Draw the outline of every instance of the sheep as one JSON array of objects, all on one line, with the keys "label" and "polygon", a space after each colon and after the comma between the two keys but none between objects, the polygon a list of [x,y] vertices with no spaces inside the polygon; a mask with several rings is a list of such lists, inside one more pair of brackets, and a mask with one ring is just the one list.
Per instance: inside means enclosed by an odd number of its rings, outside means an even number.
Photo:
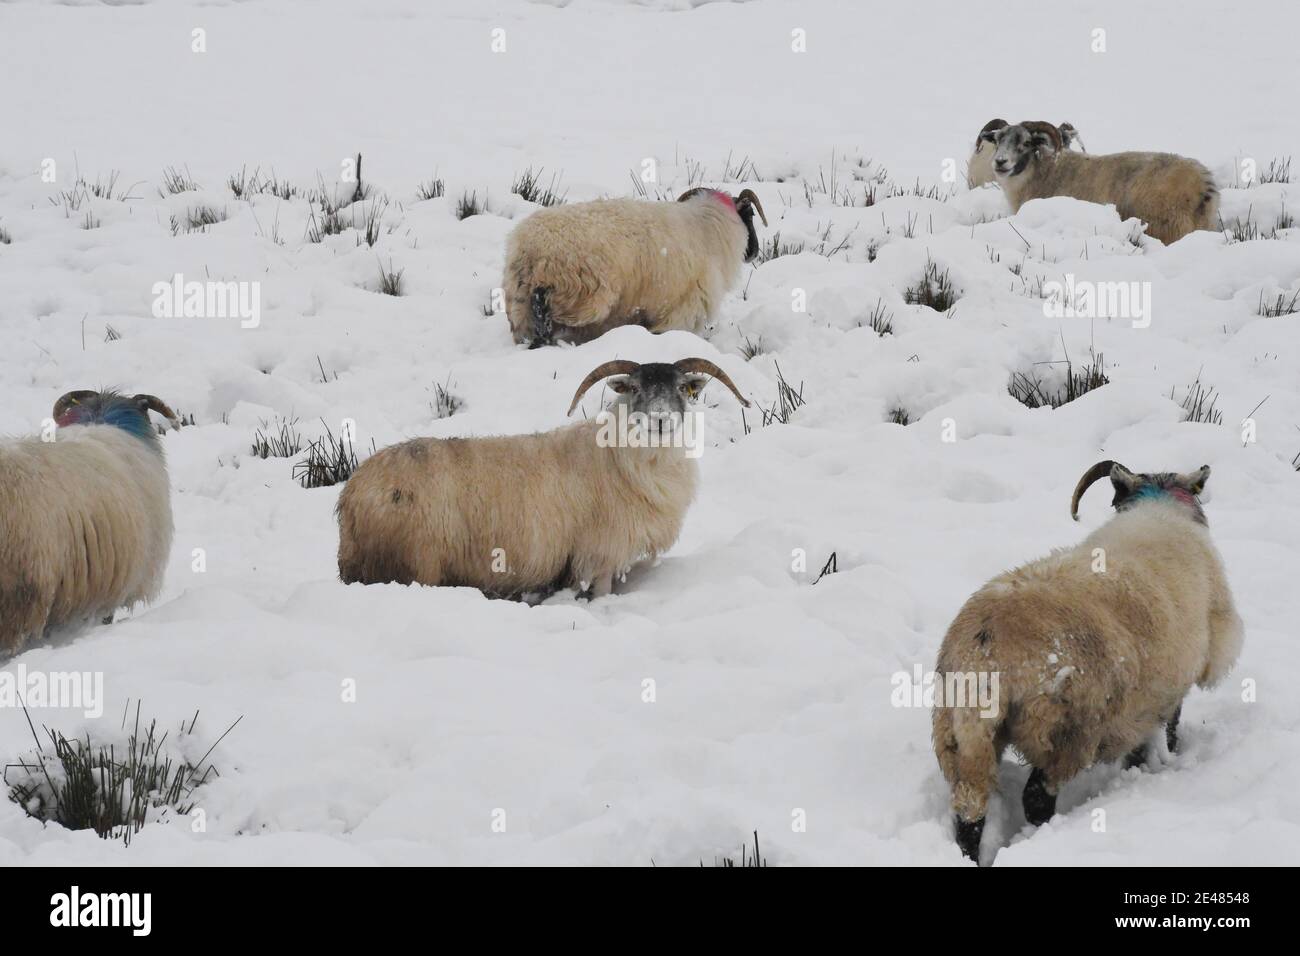
[{"label": "sheep", "polygon": [[[993,119],[984,126],[977,136],[968,165],[967,183],[969,188],[975,189],[995,181],[992,159],[996,147],[984,138],[985,133],[995,132],[1009,125],[1004,119]],[[1025,121],[1021,125],[1027,128],[1042,130],[1057,149],[1068,149],[1077,141],[1082,149],[1083,144],[1075,127],[1070,122],[1063,123],[1058,126],[1040,121]]]},{"label": "sheep", "polygon": [[656,333],[678,328],[697,332],[714,315],[723,296],[738,283],[741,266],[758,256],[759,244],[753,221],[755,210],[766,227],[767,221],[760,200],[749,188],[734,196],[712,189],[694,188],[681,195],[676,203],[612,199],[546,208],[523,220],[508,237],[504,282],[507,316],[516,343],[529,342],[532,349],[560,341],[586,342],[619,325],[639,324]]},{"label": "sheep", "polygon": [[147,415],[155,410],[179,428],[175,412],[153,395],[126,396],[115,391],[76,390],[61,396],[53,407],[53,439],[26,438],[0,445],[0,652],[12,654],[57,626],[112,616],[116,609],[155,599],[160,592],[173,532],[168,476],[159,437]]},{"label": "sheep", "polygon": [[995,179],[1000,184],[1014,213],[1029,199],[1064,196],[1115,206],[1121,218],[1137,217],[1148,224],[1148,234],[1168,245],[1197,229],[1213,229],[1218,216],[1219,194],[1210,172],[1198,161],[1167,153],[1137,152],[1091,155],[1061,149],[1050,133],[1023,123],[981,133],[982,141],[995,145],[992,160]]},{"label": "sheep", "polygon": [[707,359],[689,358],[670,363],[607,362],[594,369],[578,387],[568,414],[593,385],[604,378],[619,396],[609,413],[546,432],[527,435],[447,439],[417,438],[383,449],[358,467],[340,496],[336,510],[340,528],[339,573],[343,583],[396,583],[476,587],[490,597],[521,598],[573,586],[587,598],[610,594],[614,580],[642,557],[654,557],[674,544],[697,485],[697,455],[689,447],[687,407],[713,375],[745,406],[749,405],[725,373]]},{"label": "sheep", "polygon": [[1010,745],[1033,767],[1021,797],[1028,822],[1036,826],[1053,817],[1059,787],[1088,766],[1128,755],[1128,766],[1145,761],[1145,741],[1164,723],[1169,751],[1175,751],[1182,701],[1193,683],[1209,688],[1227,673],[1240,651],[1243,634],[1220,559],[1212,543],[1198,498],[1210,474],[1209,465],[1190,473],[1135,474],[1119,463],[1103,460],[1087,471],[1075,487],[1070,511],[1077,521],[1079,500],[1090,485],[1108,475],[1114,488],[1115,517],[1079,543],[994,578],[966,601],[944,637],[936,665],[933,745],[943,775],[950,786],[957,842],[962,853],[978,863],[987,802],[996,784],[1001,753]]}]

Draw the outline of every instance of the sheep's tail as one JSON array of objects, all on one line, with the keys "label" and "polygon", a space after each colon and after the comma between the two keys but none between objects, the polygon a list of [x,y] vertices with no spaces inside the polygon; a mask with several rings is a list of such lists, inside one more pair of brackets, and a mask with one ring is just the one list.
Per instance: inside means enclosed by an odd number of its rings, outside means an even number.
[{"label": "sheep's tail", "polygon": [[550,289],[546,287],[537,287],[532,291],[530,302],[532,315],[533,335],[530,348],[537,348],[554,344],[554,326],[550,303]]}]

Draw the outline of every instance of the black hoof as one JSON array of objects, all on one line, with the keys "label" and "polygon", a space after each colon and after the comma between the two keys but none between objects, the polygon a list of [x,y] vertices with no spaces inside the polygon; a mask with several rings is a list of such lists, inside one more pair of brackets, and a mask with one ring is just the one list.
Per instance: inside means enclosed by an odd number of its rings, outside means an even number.
[{"label": "black hoof", "polygon": [[1022,801],[1027,821],[1032,825],[1039,826],[1051,819],[1056,809],[1056,796],[1048,792],[1045,775],[1040,769],[1034,768],[1023,790]]},{"label": "black hoof", "polygon": [[955,828],[956,840],[963,855],[970,859],[978,864],[980,845],[985,823],[984,818],[968,822],[956,816],[955,821]]},{"label": "black hoof", "polygon": [[1137,747],[1126,756],[1123,765],[1124,769],[1129,769],[1142,766],[1146,763],[1148,754],[1147,745],[1144,744]]}]

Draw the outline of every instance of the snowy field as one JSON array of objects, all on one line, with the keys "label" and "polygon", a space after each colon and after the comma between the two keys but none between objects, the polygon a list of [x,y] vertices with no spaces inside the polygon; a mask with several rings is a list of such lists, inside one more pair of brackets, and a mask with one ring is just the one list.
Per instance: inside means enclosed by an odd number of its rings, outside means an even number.
[{"label": "snowy field", "polygon": [[[1018,795],[1029,770],[1006,759],[984,842],[1002,865],[1294,863],[1300,856],[1300,598],[1300,314],[1259,314],[1300,293],[1300,184],[1243,182],[1242,172],[1300,152],[1294,100],[1300,7],[1277,0],[1247,10],[1219,2],[915,3],[447,0],[177,3],[0,3],[0,342],[0,435],[35,434],[63,391],[112,385],[159,395],[195,423],[164,437],[177,528],[163,598],[103,626],[28,649],[4,667],[104,673],[104,717],[34,709],[36,725],[113,738],[128,700],[169,728],[199,710],[198,754],[243,715],[212,757],[222,775],[196,793],[205,824],[150,823],[129,846],[38,822],[0,800],[0,863],[692,864],[731,854],[756,829],[770,865],[961,864],[924,707],[894,707],[894,674],[931,669],[944,630],[967,595],[995,573],[1077,540],[1108,517],[1109,492],[1093,490],[1076,525],[1067,512],[1074,481],[1101,457],[1144,471],[1214,469],[1204,503],[1247,629],[1243,654],[1227,682],[1185,701],[1181,751],[1139,771],[1097,766],[1067,785],[1052,823],[1027,829]],[[718,384],[709,388],[700,491],[672,552],[590,604],[565,591],[535,608],[462,589],[341,585],[337,579],[336,487],[300,488],[290,460],[249,454],[260,421],[295,417],[307,439],[354,420],[359,455],[411,436],[509,434],[557,427],[581,377],[607,358],[666,361],[694,355],[719,363],[757,406],[745,415]],[[612,195],[672,196],[698,183],[757,191],[785,254],[751,266],[704,337],[623,327],[585,346],[524,351],[492,308],[507,233],[538,207],[510,191],[529,166],[573,201]],[[1267,239],[1198,232],[1166,248],[1109,208],[1062,198],[1032,203],[1013,218],[996,186],[968,192],[962,175],[975,133],[991,116],[1073,122],[1093,153],[1152,148],[1200,158],[1218,177],[1228,226],[1251,221]],[[260,284],[260,319],[155,317],[153,285],[184,277]],[[1150,284],[1149,321],[1046,316],[1043,288],[1064,279]],[[1100,355],[1110,383],[1059,408],[1027,408],[1007,391],[1013,374],[1053,387]],[[342,194],[345,160],[360,151],[371,197],[339,211],[348,229],[314,243],[319,189]],[[958,295],[945,312],[904,301],[931,261]],[[0,708],[0,751],[6,763],[33,749],[21,709]],[[1211,389],[1222,423],[1184,421],[1183,400],[1195,381]],[[759,426],[778,394],[778,370],[806,399],[786,423]],[[289,197],[228,186],[241,170],[296,187]],[[463,402],[453,416],[437,418],[439,385]],[[484,214],[456,218],[466,192],[487,200]],[[398,270],[404,294],[380,295],[381,273]],[[225,217],[191,230],[188,217],[206,205]],[[418,189],[438,178],[446,194],[421,200]],[[813,583],[833,552],[838,570]]]}]

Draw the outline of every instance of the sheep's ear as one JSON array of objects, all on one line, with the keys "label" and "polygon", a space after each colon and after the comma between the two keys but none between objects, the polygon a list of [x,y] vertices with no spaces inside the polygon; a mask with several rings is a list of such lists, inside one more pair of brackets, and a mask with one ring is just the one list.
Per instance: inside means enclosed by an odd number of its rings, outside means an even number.
[{"label": "sheep's ear", "polygon": [[1117,502],[1123,498],[1133,493],[1142,481],[1141,477],[1133,473],[1121,464],[1115,463],[1112,467],[1110,473],[1110,479],[1115,489]]},{"label": "sheep's ear", "polygon": [[630,376],[622,375],[609,378],[606,380],[606,384],[614,393],[623,394],[633,391],[635,386]]},{"label": "sheep's ear", "polygon": [[683,386],[682,386],[689,398],[693,400],[697,399],[705,387],[711,379],[706,375],[689,375],[684,377]]},{"label": "sheep's ear", "polygon": [[1198,471],[1178,475],[1176,480],[1179,485],[1194,495],[1200,496],[1207,482],[1210,472],[1210,466],[1204,464]]}]

